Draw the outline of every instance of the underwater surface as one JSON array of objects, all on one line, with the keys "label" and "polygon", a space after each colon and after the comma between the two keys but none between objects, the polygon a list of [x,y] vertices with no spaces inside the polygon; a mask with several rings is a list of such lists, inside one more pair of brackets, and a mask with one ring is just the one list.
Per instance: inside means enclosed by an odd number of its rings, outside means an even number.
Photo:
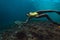
[{"label": "underwater surface", "polygon": [[[7,26],[11,25],[9,24],[13,24],[14,21],[19,20],[21,21],[25,21],[26,17],[27,18],[26,14],[30,12],[42,10],[50,10],[48,9],[53,10],[59,10],[60,12],[60,0],[0,0],[0,30],[6,29],[7,28],[11,28]],[[60,23],[60,15],[59,15],[55,13],[46,13],[50,16],[48,17],[52,17],[50,18],[56,22]],[[44,20],[42,19],[48,20],[46,18],[42,18],[38,20]]]}]

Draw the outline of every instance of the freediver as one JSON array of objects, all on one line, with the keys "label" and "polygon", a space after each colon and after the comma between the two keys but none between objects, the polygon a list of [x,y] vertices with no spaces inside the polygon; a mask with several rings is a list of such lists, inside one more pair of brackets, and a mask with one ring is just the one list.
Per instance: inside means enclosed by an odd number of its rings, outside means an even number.
[{"label": "freediver", "polygon": [[43,13],[55,12],[59,15],[60,15],[60,12],[55,10],[40,10],[42,11],[33,12],[29,12],[31,13],[27,14],[28,17],[26,21],[27,24],[29,20],[33,18],[38,18],[45,17],[50,21],[55,24],[59,25],[60,27],[60,24],[56,22],[55,22],[46,14]]}]

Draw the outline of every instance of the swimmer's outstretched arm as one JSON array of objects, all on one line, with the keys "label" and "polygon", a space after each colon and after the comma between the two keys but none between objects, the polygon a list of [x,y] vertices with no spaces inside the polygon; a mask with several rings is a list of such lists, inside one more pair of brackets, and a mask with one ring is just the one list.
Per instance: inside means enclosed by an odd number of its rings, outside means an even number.
[{"label": "swimmer's outstretched arm", "polygon": [[45,13],[51,12],[55,12],[60,15],[60,11],[54,10],[39,10],[41,11],[36,12],[40,14]]},{"label": "swimmer's outstretched arm", "polygon": [[25,23],[28,23],[30,21],[31,17],[28,17],[25,21]]}]

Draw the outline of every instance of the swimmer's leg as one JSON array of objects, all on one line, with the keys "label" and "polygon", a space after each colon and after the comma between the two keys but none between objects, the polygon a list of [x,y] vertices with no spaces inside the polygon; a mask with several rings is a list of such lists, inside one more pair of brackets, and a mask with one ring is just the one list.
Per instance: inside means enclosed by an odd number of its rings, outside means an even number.
[{"label": "swimmer's leg", "polygon": [[44,11],[39,11],[36,13],[42,14],[43,13],[54,12],[55,12],[59,15],[60,15],[60,11],[48,10],[42,10]]},{"label": "swimmer's leg", "polygon": [[38,18],[45,17],[51,22],[55,24],[60,25],[60,24],[59,24],[55,22],[46,14],[41,14],[36,17]]}]

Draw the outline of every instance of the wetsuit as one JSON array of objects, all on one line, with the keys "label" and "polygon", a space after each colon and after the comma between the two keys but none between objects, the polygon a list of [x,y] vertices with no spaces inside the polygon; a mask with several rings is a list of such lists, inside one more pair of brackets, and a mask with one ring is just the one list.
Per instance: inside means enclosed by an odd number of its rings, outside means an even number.
[{"label": "wetsuit", "polygon": [[60,15],[60,11],[50,10],[41,10],[43,11],[39,11],[36,13],[40,14],[44,13],[55,12]]},{"label": "wetsuit", "polygon": [[39,15],[31,17],[29,15],[29,18],[25,21],[28,22],[31,18],[35,18],[33,17],[38,18],[45,17],[50,21],[55,24],[60,25],[60,24],[59,24],[55,22],[46,14],[43,13],[55,12],[59,15],[60,15],[60,12],[58,11],[48,10],[44,10],[42,11],[38,11],[37,14]]}]

